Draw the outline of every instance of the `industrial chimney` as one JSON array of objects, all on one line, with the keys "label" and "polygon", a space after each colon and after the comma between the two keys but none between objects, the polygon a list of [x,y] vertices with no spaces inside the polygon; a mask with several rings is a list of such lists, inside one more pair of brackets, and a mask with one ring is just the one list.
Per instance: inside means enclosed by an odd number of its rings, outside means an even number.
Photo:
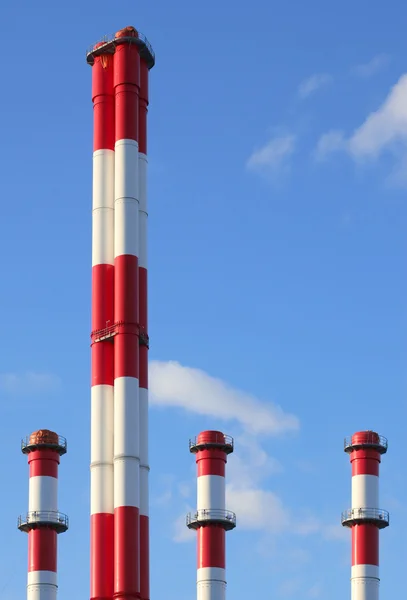
[{"label": "industrial chimney", "polygon": [[91,468],[91,545],[90,600],[127,600],[131,598],[149,600],[149,537],[148,384],[147,281],[147,120],[149,71],[155,64],[155,55],[147,39],[130,25],[92,46],[87,55],[87,61],[92,67],[92,98],[94,108],[92,290],[92,315]]},{"label": "industrial chimney", "polygon": [[49,430],[43,429],[33,433],[22,441],[21,445],[22,453],[27,454],[29,467],[29,508],[27,514],[18,518],[18,530],[28,533],[28,573],[27,600],[56,600],[57,594],[57,534],[65,532],[68,528],[68,517],[58,511],[58,468],[60,461],[60,456],[66,453],[67,449],[66,439]]},{"label": "industrial chimney", "polygon": [[389,513],[379,508],[379,465],[381,461],[381,455],[387,452],[387,439],[372,431],[362,431],[356,433],[350,438],[346,438],[344,450],[349,454],[352,467],[352,508],[342,513],[342,525],[351,528],[352,534],[351,600],[379,600],[379,530],[389,526]]},{"label": "industrial chimney", "polygon": [[225,510],[225,467],[227,460],[227,455],[233,452],[233,439],[218,431],[204,431],[189,443],[191,453],[196,454],[197,472],[197,511],[187,515],[187,524],[188,528],[197,530],[197,600],[225,600],[226,585],[225,566],[225,532],[236,527],[236,515],[232,512]]}]

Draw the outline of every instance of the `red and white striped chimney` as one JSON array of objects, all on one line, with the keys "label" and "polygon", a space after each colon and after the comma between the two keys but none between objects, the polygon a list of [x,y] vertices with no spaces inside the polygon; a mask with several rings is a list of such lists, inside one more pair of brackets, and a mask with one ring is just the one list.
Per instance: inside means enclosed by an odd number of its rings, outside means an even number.
[{"label": "red and white striped chimney", "polygon": [[139,143],[138,165],[139,203],[139,314],[140,336],[139,363],[139,416],[140,438],[140,596],[141,600],[150,600],[149,579],[149,489],[148,485],[149,473],[148,438],[148,350],[149,346],[148,329],[147,257],[147,219],[148,215],[147,202],[147,123],[149,67],[147,61],[141,55],[140,60],[139,125],[138,129]]},{"label": "red and white striped chimney", "polygon": [[27,600],[56,600],[57,594],[57,535],[68,530],[68,517],[58,511],[58,468],[60,461],[60,456],[67,452],[67,444],[64,438],[49,430],[38,430],[23,440],[21,446],[22,452],[28,456],[29,472],[29,509],[27,514],[18,518],[18,529],[28,533],[28,571]]},{"label": "red and white striped chimney", "polygon": [[148,412],[147,255],[147,194],[146,189],[147,139],[148,71],[154,66],[155,58],[149,42],[133,27],[127,27],[93,47],[87,54],[87,62],[93,66],[93,93],[95,112],[94,212],[93,225],[94,248],[92,357],[94,366],[92,380],[92,531],[91,600],[128,600],[132,599],[149,600],[148,449]]},{"label": "red and white striped chimney", "polygon": [[115,563],[114,596],[116,600],[138,598],[140,593],[139,540],[140,474],[139,385],[139,328],[138,291],[139,208],[138,171],[138,129],[140,70],[140,58],[137,45],[126,40],[138,37],[134,28],[129,27],[115,34],[117,47],[114,56],[115,130],[115,283],[114,316],[118,329],[114,342],[114,493],[115,519]]},{"label": "red and white striped chimney", "polygon": [[342,525],[350,527],[352,531],[351,600],[379,600],[379,530],[389,526],[389,513],[379,508],[379,467],[382,454],[386,453],[388,445],[387,439],[372,431],[360,431],[345,440],[345,451],[349,454],[352,467],[352,508],[342,513]]},{"label": "red and white striped chimney", "polygon": [[[114,105],[113,82],[113,56],[107,50],[96,56],[92,68],[92,95],[94,110],[93,194],[92,229],[92,277],[91,416],[91,494],[90,596],[91,600],[109,600],[113,597],[114,531],[113,478],[113,399],[114,395],[113,354],[113,341],[114,317],[113,310],[114,288]],[[103,43],[98,43],[93,50],[106,50]]]},{"label": "red and white striped chimney", "polygon": [[194,440],[190,440],[190,452],[196,454],[197,472],[197,512],[187,515],[187,527],[197,530],[197,600],[225,600],[226,587],[225,562],[225,532],[232,529],[236,526],[236,518],[235,514],[225,509],[225,467],[227,460],[227,455],[233,452],[233,439],[218,431],[203,431]]}]

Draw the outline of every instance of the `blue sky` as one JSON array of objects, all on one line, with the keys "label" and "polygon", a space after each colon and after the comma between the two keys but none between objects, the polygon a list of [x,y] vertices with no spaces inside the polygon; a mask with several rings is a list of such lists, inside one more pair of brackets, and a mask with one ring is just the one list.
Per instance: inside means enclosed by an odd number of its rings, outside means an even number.
[{"label": "blue sky", "polygon": [[3,9],[3,93],[0,98],[2,225],[2,350],[0,370],[4,488],[1,513],[0,598],[15,600],[25,596],[27,539],[15,529],[17,515],[27,510],[28,470],[19,448],[20,438],[39,427],[51,427],[68,438],[69,450],[60,467],[60,509],[71,517],[71,530],[59,539],[59,600],[89,597],[89,539],[90,321],[92,136],[91,71],[85,62],[85,48],[105,34],[132,23],[148,36],[158,56],[152,75],[149,121],[149,243],[151,366],[151,455],[152,599],[185,600],[195,597],[195,544],[182,525],[184,514],[195,505],[195,468],[187,440],[205,428],[219,428],[236,438],[236,452],[228,460],[228,506],[237,512],[238,528],[227,536],[228,598],[238,600],[256,595],[277,600],[319,598],[341,599],[350,595],[350,538],[340,527],[340,512],[350,505],[350,467],[343,449],[343,436],[369,427],[390,438],[381,473],[381,507],[391,511],[391,527],[381,534],[382,597],[396,594],[407,557],[405,499],[406,338],[407,106],[405,7],[397,0],[385,4],[344,0],[335,7],[325,2],[213,2],[84,2],[44,3],[17,2]]}]

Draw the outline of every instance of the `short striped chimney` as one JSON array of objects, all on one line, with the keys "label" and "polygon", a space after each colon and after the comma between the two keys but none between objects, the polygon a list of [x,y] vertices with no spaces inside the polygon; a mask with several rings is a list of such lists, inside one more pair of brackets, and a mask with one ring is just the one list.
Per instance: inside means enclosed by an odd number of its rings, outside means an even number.
[{"label": "short striped chimney", "polygon": [[360,431],[345,440],[345,452],[349,454],[352,467],[352,508],[342,513],[342,525],[351,527],[352,533],[351,600],[379,600],[379,530],[389,526],[389,513],[379,508],[379,467],[381,460],[381,455],[387,452],[387,439],[372,431]]},{"label": "short striped chimney", "polygon": [[66,453],[67,449],[66,439],[51,431],[42,429],[33,433],[22,441],[21,445],[22,453],[27,454],[29,467],[29,509],[27,514],[18,518],[18,529],[28,533],[28,573],[27,600],[56,600],[57,594],[57,535],[68,530],[68,517],[58,511],[58,468],[60,461],[60,456]]},{"label": "short striped chimney", "polygon": [[225,566],[225,532],[232,529],[236,526],[236,515],[232,512],[225,510],[225,467],[227,460],[227,455],[233,452],[233,439],[218,431],[203,431],[194,440],[190,440],[190,452],[196,454],[197,472],[197,512],[187,515],[187,524],[188,528],[197,530],[197,600],[225,600],[226,585]]}]

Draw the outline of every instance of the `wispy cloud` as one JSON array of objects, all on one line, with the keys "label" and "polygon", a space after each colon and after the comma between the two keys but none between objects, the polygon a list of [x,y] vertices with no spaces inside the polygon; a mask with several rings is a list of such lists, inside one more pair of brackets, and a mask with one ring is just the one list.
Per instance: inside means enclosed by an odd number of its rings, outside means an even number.
[{"label": "wispy cloud", "polygon": [[316,92],[323,87],[327,86],[329,84],[333,81],[333,77],[329,74],[325,73],[319,74],[314,74],[306,79],[300,83],[298,90],[298,94],[301,99],[307,98]]},{"label": "wispy cloud", "polygon": [[387,54],[379,54],[366,63],[357,65],[352,68],[351,71],[354,75],[364,78],[368,78],[374,75],[388,65],[390,61],[390,56]]},{"label": "wispy cloud", "polygon": [[319,159],[325,158],[334,151],[344,150],[357,162],[367,161],[374,162],[384,153],[388,153],[393,156],[395,167],[391,177],[393,182],[401,184],[407,184],[407,176],[405,168],[407,164],[407,74],[404,74],[393,87],[381,106],[375,111],[368,115],[364,122],[356,129],[350,137],[346,137],[344,133],[337,130],[326,133],[319,140],[316,154]]},{"label": "wispy cloud", "polygon": [[196,533],[192,530],[186,527],[186,514],[195,510],[192,507],[187,505],[185,508],[185,512],[179,516],[176,520],[173,525],[173,533],[174,531],[173,540],[174,542],[179,543],[192,542],[196,540]]},{"label": "wispy cloud", "polygon": [[279,406],[269,401],[264,403],[251,394],[234,388],[220,379],[211,376],[200,369],[184,366],[175,361],[164,362],[152,361],[149,366],[151,398],[151,402],[157,405],[178,407],[202,415],[212,416],[225,421],[237,421],[248,431],[255,433],[279,434],[291,431],[296,431],[299,427],[299,421],[294,415],[287,413]]},{"label": "wispy cloud", "polygon": [[343,132],[338,130],[332,130],[322,135],[318,141],[316,150],[315,155],[316,160],[321,161],[326,160],[329,155],[336,151],[346,149],[347,145]]},{"label": "wispy cloud", "polygon": [[278,175],[281,175],[288,172],[290,164],[289,160],[295,151],[297,139],[295,135],[289,134],[288,135],[278,136],[271,139],[263,146],[255,150],[248,159],[246,164],[246,168],[251,171],[265,176],[274,178]]},{"label": "wispy cloud", "polygon": [[[150,386],[152,403],[157,406],[180,408],[197,414],[210,416],[230,423],[231,434],[237,425],[240,430],[235,436],[235,451],[228,464],[228,473],[226,487],[226,506],[237,514],[239,529],[270,533],[274,535],[289,533],[299,536],[319,535],[327,539],[331,539],[330,525],[326,525],[311,513],[304,510],[292,510],[279,495],[272,490],[268,482],[268,478],[284,471],[283,466],[258,443],[258,436],[273,436],[298,430],[299,422],[296,416],[285,412],[282,408],[271,402],[262,402],[259,398],[230,386],[222,380],[213,377],[201,370],[184,366],[174,361],[165,362],[153,361],[150,365]],[[193,541],[195,537],[186,529],[185,514],[192,510],[194,487],[191,474],[191,482],[176,482],[175,478],[166,479],[168,489],[163,492],[163,502],[173,501],[173,505],[185,504],[183,512],[176,519],[173,525],[173,539],[177,542]],[[268,519],[264,519],[264,514],[273,515]]]},{"label": "wispy cloud", "polygon": [[21,373],[15,373],[11,372],[5,373],[0,373],[0,389],[9,394],[16,395],[20,395],[28,393],[32,394],[48,392],[52,392],[59,388],[60,384],[60,379],[56,375],[48,373],[42,373],[31,371]]}]

